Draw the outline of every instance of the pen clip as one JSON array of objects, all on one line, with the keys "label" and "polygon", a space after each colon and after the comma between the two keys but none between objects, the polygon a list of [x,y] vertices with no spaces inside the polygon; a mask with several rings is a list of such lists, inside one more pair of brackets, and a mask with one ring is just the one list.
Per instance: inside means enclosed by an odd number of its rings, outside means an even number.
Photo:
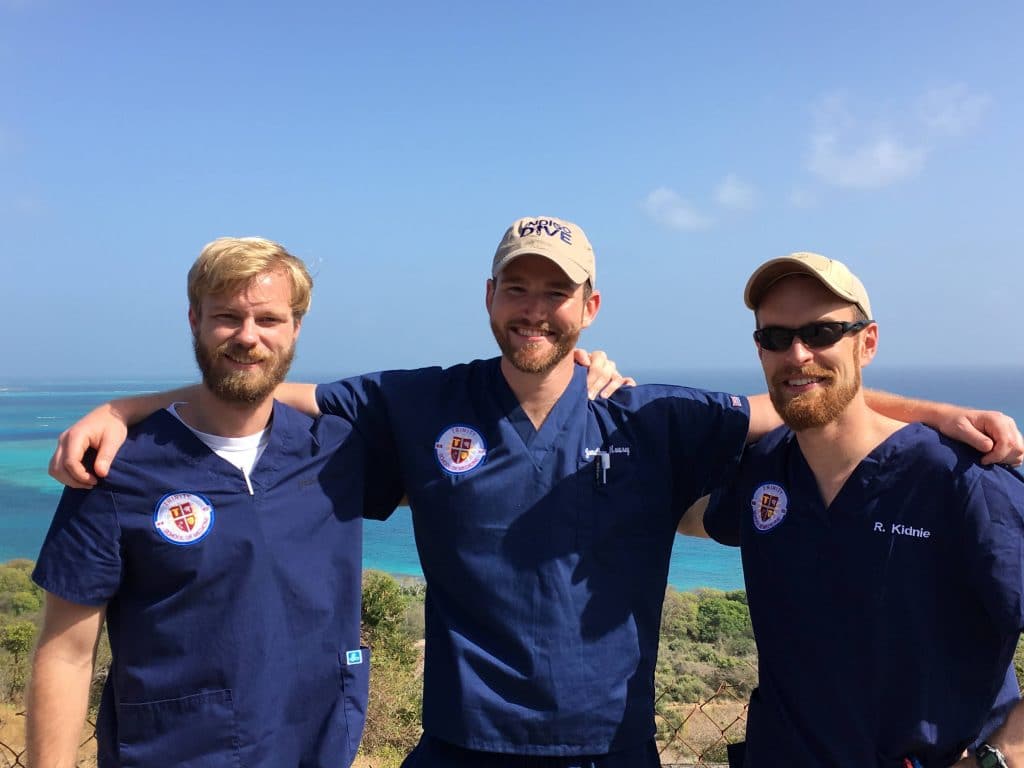
[{"label": "pen clip", "polygon": [[594,463],[595,471],[595,479],[598,485],[602,486],[607,485],[607,473],[610,467],[610,453],[606,451],[596,451]]}]

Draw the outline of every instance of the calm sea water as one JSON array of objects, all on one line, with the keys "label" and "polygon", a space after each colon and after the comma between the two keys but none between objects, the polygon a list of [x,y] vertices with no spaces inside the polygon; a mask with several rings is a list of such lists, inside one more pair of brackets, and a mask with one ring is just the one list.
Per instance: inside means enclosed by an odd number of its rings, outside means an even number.
[{"label": "calm sea water", "polygon": [[[0,381],[0,562],[17,557],[36,557],[62,488],[46,474],[46,466],[58,434],[93,406],[115,397],[177,386],[184,382],[172,380],[148,381]],[[1002,410],[1024,425],[1024,368],[993,370],[866,370],[865,375],[867,385],[910,395]],[[668,581],[679,590],[707,586],[725,590],[743,587],[738,551],[710,542],[676,537]],[[400,508],[386,523],[368,523],[365,527],[364,566],[398,574],[421,575],[414,544],[409,510]],[[649,382],[683,383],[730,392],[750,393],[764,388],[756,370],[739,372],[706,370],[639,372],[639,380]]]}]

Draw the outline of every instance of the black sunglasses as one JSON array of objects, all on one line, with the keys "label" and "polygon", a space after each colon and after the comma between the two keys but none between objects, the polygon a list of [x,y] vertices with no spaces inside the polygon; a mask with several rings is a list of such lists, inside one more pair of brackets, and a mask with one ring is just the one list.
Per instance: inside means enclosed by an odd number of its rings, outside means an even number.
[{"label": "black sunglasses", "polygon": [[846,335],[858,332],[867,326],[872,321],[843,322],[833,321],[811,323],[795,329],[778,326],[768,326],[756,330],[753,335],[756,342],[764,349],[770,351],[784,351],[789,349],[795,337],[799,337],[805,347],[818,349],[833,345]]}]

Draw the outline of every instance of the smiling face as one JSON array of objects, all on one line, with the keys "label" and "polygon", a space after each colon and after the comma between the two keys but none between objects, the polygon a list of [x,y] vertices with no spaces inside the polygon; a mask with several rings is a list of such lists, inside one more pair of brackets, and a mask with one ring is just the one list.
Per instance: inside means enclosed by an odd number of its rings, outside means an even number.
[{"label": "smiling face", "polygon": [[281,270],[259,274],[238,291],[205,296],[199,310],[190,309],[189,318],[193,334],[196,359],[203,376],[204,384],[220,399],[231,403],[257,404],[269,397],[286,375],[292,360],[301,322],[295,319],[292,308],[292,284],[287,274]]},{"label": "smiling face", "polygon": [[592,322],[600,302],[599,293],[588,293],[583,285],[574,284],[562,270],[548,259],[538,255],[526,254],[515,258],[492,280],[488,281],[486,302],[492,331],[505,359],[523,373],[543,374],[553,369],[573,351],[581,331]]},{"label": "smiling face", "polygon": [[[834,345],[816,349],[808,347],[798,336],[786,350],[772,351],[757,347],[773,405],[785,423],[795,431],[824,426],[839,418],[861,389],[861,368],[872,359],[877,348],[877,325],[871,323],[863,331],[843,337]],[[826,321],[851,322],[858,319],[856,307],[834,295],[813,278],[805,276],[790,276],[778,281],[765,294],[756,312],[759,327],[776,326],[794,329],[813,322]]]}]

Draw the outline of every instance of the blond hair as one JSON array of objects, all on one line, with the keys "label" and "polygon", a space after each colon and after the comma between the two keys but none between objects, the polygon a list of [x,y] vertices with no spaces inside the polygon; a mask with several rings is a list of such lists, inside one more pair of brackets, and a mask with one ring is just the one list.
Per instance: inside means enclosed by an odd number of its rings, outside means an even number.
[{"label": "blond hair", "polygon": [[221,237],[206,245],[188,273],[187,288],[190,308],[199,315],[202,301],[206,296],[221,294],[241,289],[260,275],[270,272],[283,272],[291,281],[291,309],[295,320],[300,321],[310,307],[313,281],[304,263],[277,243],[260,237]]}]

